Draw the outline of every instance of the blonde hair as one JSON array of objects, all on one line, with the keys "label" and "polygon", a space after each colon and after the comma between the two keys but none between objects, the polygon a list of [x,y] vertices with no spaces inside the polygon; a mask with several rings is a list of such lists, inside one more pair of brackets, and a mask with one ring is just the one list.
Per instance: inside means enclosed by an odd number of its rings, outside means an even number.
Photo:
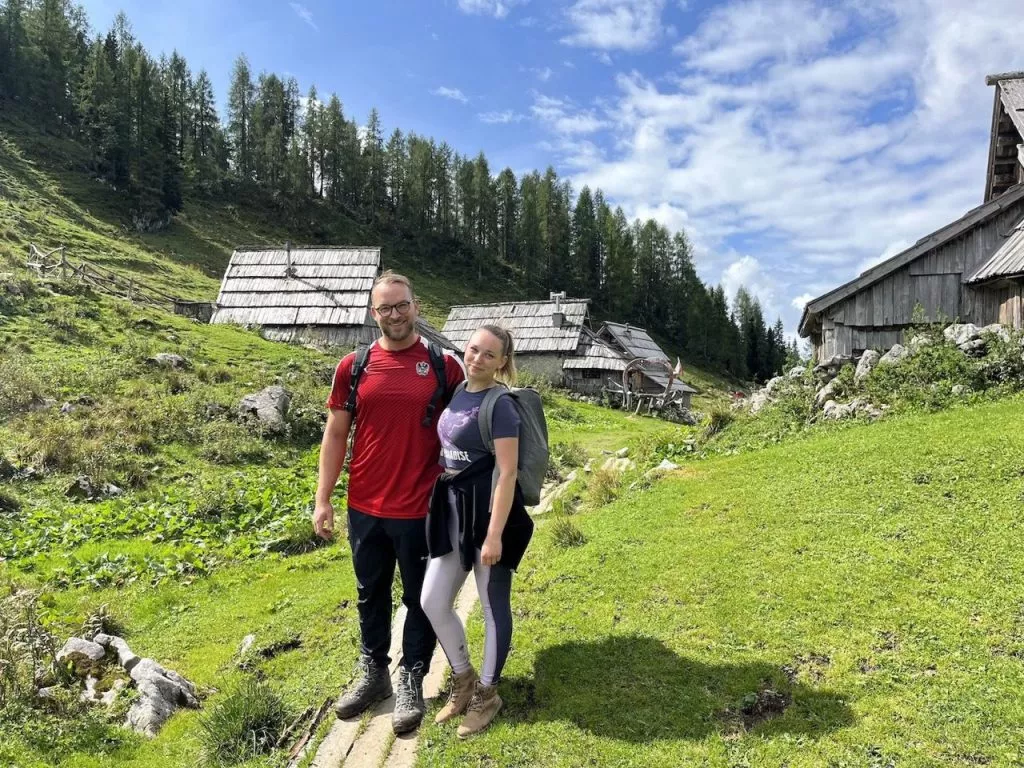
[{"label": "blonde hair", "polygon": [[410,280],[406,276],[396,273],[389,269],[381,273],[374,281],[371,291],[380,285],[400,284],[405,285],[408,289],[411,297],[415,302],[415,295]]},{"label": "blonde hair", "polygon": [[485,324],[478,330],[485,330],[497,338],[502,344],[502,355],[506,357],[506,362],[496,373],[495,378],[510,387],[515,385],[517,376],[514,354],[514,344],[512,334],[506,329],[494,324]]}]

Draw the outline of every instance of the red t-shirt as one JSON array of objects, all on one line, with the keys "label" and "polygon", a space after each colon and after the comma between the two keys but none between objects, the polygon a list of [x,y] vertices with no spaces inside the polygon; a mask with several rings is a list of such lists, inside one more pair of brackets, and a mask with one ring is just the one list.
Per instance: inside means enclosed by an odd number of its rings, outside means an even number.
[{"label": "red t-shirt", "polygon": [[[425,341],[421,336],[419,342],[402,351],[387,351],[375,342],[358,388],[355,435],[349,471],[348,505],[357,511],[380,517],[412,519],[426,517],[433,483],[442,470],[439,462],[440,452],[437,423],[445,404],[440,402],[429,427],[421,423],[438,383]],[[349,395],[355,353],[350,353],[341,360],[336,370],[327,407],[343,410]],[[464,378],[464,373],[457,359],[445,352],[445,368],[449,394]]]}]

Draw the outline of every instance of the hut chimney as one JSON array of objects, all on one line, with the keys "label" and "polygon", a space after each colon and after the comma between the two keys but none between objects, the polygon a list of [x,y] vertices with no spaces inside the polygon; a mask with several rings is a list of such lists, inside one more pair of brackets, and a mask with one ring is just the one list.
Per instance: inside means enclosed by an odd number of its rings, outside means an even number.
[{"label": "hut chimney", "polygon": [[292,263],[291,248],[291,244],[290,240],[287,240],[285,245],[286,255],[286,273],[285,271],[286,278],[294,277],[295,271]]},{"label": "hut chimney", "polygon": [[551,292],[549,296],[550,300],[555,302],[555,309],[552,316],[553,327],[560,328],[564,325],[565,319],[565,315],[562,311],[560,302],[566,298],[565,291],[561,292]]}]

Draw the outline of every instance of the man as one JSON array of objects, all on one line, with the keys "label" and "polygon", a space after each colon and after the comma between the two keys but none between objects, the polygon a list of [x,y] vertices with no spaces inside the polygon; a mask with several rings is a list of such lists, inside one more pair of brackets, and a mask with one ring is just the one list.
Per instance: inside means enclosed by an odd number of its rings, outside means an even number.
[{"label": "man", "polygon": [[[428,557],[425,522],[432,486],[441,469],[437,421],[452,392],[465,376],[456,357],[432,355],[427,344],[416,332],[418,306],[407,278],[387,271],[376,280],[371,293],[372,313],[383,335],[371,346],[365,368],[357,376],[356,399],[350,402],[354,363],[358,368],[356,352],[343,357],[336,370],[328,404],[329,414],[322,442],[313,526],[318,536],[330,538],[335,523],[331,496],[343,466],[350,427],[356,424],[348,484],[348,532],[357,584],[361,643],[360,674],[335,704],[339,718],[353,717],[393,694],[388,668],[392,609],[392,586],[396,562],[400,571],[406,615],[401,666],[393,722],[395,733],[404,733],[418,728],[425,710],[421,685],[437,640],[419,602]],[[443,399],[434,399],[441,390],[439,376],[444,378]]]}]

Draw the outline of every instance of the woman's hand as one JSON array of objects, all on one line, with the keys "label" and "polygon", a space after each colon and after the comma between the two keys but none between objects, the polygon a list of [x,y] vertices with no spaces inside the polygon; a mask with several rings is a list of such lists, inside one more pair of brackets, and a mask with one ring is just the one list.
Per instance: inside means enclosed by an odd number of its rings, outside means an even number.
[{"label": "woman's hand", "polygon": [[502,553],[502,546],[501,537],[488,534],[484,542],[481,552],[481,560],[484,565],[491,566],[497,564],[501,557]]}]

